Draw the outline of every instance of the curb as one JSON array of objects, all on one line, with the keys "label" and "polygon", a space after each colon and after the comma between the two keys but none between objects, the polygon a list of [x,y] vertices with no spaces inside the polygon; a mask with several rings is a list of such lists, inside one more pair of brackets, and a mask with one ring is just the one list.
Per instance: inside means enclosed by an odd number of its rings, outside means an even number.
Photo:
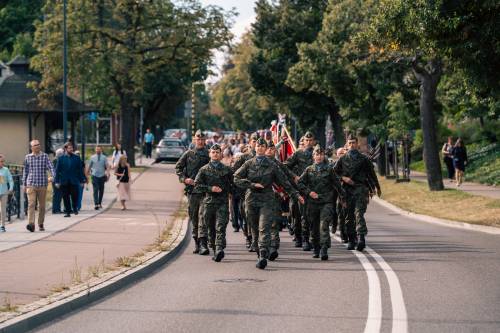
[{"label": "curb", "polygon": [[98,285],[41,308],[6,321],[0,325],[0,333],[17,333],[30,331],[44,324],[61,317],[101,299],[142,279],[147,277],[176,257],[189,243],[190,239],[189,234],[190,226],[187,219],[181,221],[182,225],[176,239],[172,243],[172,249],[164,254],[160,253],[146,262],[138,266],[124,272]]},{"label": "curb", "polygon": [[500,235],[500,228],[494,227],[471,224],[469,223],[450,220],[443,219],[421,214],[419,214],[404,210],[384,200],[377,197],[373,197],[372,200],[386,208],[402,215],[406,215],[416,220],[423,222],[436,224],[440,225],[464,230],[468,230],[496,235]]}]

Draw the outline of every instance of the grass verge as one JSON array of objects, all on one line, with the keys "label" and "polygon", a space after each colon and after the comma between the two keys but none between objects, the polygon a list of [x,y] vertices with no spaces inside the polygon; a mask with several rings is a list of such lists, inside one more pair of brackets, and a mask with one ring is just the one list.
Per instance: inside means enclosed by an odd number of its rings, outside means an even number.
[{"label": "grass verge", "polygon": [[379,179],[382,189],[383,199],[407,211],[439,218],[481,225],[500,227],[500,200],[471,194],[461,191],[452,189],[448,189],[441,191],[429,191],[427,186],[424,182],[413,181],[409,183],[399,183],[380,177]]}]

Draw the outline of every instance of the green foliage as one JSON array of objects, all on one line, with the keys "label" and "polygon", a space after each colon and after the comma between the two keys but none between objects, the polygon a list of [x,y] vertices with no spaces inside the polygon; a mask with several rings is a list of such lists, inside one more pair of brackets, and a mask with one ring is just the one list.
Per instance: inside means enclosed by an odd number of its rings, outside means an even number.
[{"label": "green foliage", "polygon": [[389,111],[389,118],[387,124],[389,131],[389,138],[399,140],[409,134],[410,130],[415,128],[417,121],[416,117],[411,114],[410,109],[404,99],[403,94],[399,92],[395,92],[388,96],[387,110]]}]

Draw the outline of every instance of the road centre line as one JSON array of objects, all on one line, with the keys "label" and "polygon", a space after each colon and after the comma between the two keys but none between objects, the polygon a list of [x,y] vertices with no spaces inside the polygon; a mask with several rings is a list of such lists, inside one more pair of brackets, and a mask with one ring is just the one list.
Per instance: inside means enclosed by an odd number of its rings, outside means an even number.
[{"label": "road centre line", "polygon": [[396,273],[392,269],[388,263],[376,252],[372,248],[367,247],[366,249],[370,256],[375,259],[378,264],[382,269],[387,279],[389,284],[392,308],[392,333],[408,333],[408,326],[407,313],[403,296],[402,289],[400,285],[399,280]]},{"label": "road centre line", "polygon": [[[366,256],[361,252],[357,251],[353,251],[356,256],[362,265],[367,275],[368,281],[369,296],[368,301],[368,312],[367,321],[365,326],[364,333],[377,333],[381,331],[382,315],[382,310],[381,287],[377,271]],[[339,237],[333,234],[334,239],[341,243],[341,241]]]}]

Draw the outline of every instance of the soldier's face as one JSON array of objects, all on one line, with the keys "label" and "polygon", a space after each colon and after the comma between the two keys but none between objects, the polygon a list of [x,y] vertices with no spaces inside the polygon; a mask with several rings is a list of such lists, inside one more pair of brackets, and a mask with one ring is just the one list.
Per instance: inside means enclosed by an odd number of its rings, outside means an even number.
[{"label": "soldier's face", "polygon": [[211,160],[216,161],[220,161],[222,158],[222,152],[219,150],[210,150],[210,156]]},{"label": "soldier's face", "polygon": [[314,139],[309,138],[305,138],[304,140],[304,144],[306,148],[313,147],[314,143]]},{"label": "soldier's face", "polygon": [[263,145],[257,144],[255,149],[256,151],[256,155],[263,156],[265,155],[267,149],[267,145],[261,144]]},{"label": "soldier's face", "polygon": [[313,156],[314,162],[315,164],[319,164],[323,162],[325,158],[325,154],[323,153],[314,153]]},{"label": "soldier's face", "polygon": [[349,150],[354,150],[358,149],[358,144],[357,140],[348,140],[347,145]]},{"label": "soldier's face", "polygon": [[205,145],[205,140],[201,138],[195,138],[194,140],[196,148],[202,149]]},{"label": "soldier's face", "polygon": [[267,148],[266,152],[266,156],[269,157],[273,158],[275,157],[276,149],[275,147],[270,147],[268,148]]}]

